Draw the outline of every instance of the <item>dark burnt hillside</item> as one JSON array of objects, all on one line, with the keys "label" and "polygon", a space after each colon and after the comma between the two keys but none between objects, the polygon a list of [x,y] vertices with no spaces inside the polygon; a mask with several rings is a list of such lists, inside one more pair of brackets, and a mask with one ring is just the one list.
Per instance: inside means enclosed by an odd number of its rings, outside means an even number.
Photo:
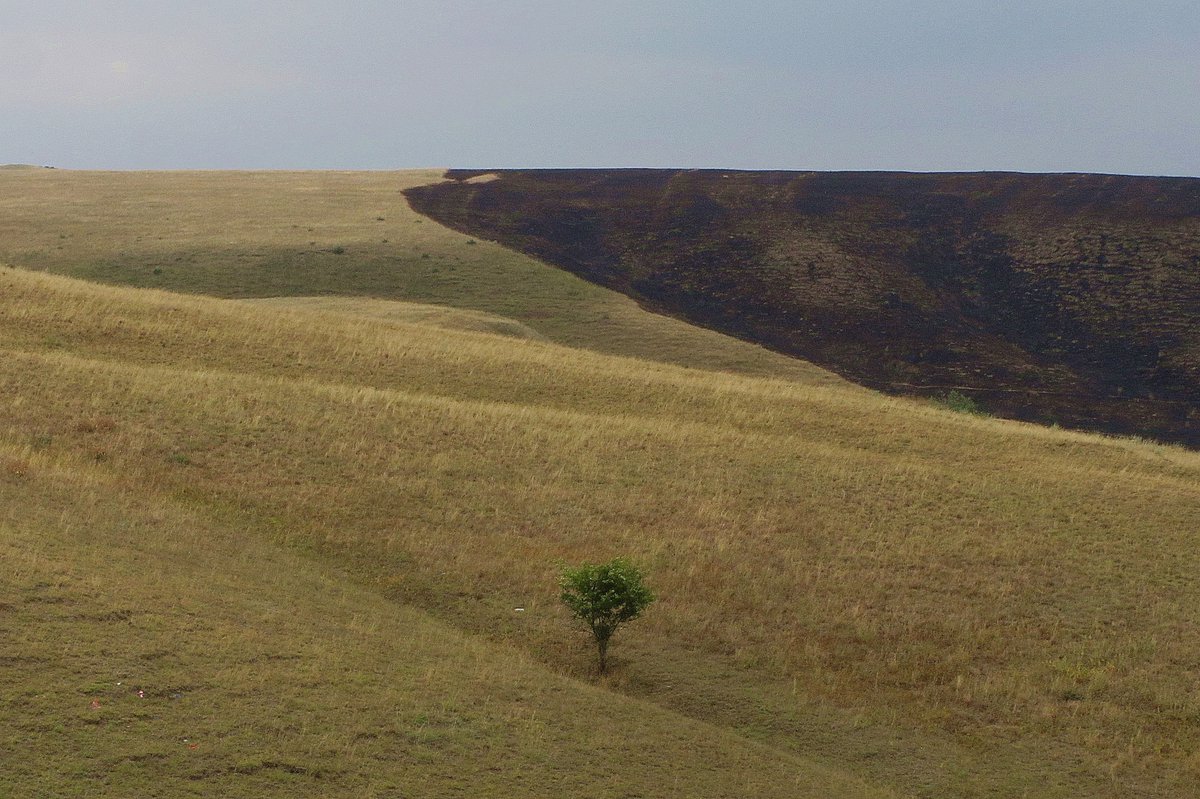
[{"label": "dark burnt hillside", "polygon": [[1120,433],[1133,433],[1200,446],[1200,179],[1078,175],[826,173],[635,170],[500,171],[498,180],[470,181],[480,172],[450,171],[447,182],[407,191],[413,208],[451,227],[508,245],[636,298],[646,306],[811,360],[869,386],[897,393],[936,395],[958,388],[998,415]]}]

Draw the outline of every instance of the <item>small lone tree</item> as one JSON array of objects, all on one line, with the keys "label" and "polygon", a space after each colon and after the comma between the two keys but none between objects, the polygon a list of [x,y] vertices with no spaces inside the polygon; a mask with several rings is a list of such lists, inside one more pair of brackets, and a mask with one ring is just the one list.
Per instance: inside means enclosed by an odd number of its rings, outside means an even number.
[{"label": "small lone tree", "polygon": [[642,573],[636,566],[626,560],[619,558],[603,564],[586,563],[576,568],[565,568],[560,579],[561,599],[576,617],[589,627],[597,643],[600,673],[607,672],[607,649],[611,637],[622,624],[637,618],[655,598],[644,584]]}]

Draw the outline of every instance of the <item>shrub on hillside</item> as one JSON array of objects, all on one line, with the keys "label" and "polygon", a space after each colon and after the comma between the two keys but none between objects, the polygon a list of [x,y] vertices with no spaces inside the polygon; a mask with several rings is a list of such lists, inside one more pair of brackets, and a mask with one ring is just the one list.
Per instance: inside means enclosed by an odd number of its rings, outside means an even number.
[{"label": "shrub on hillside", "polygon": [[620,626],[637,618],[654,599],[653,593],[645,586],[643,574],[634,564],[619,558],[604,564],[584,564],[576,568],[565,568],[560,579],[561,598],[575,617],[588,626],[597,644],[600,670],[603,674],[607,669],[607,652],[610,639]]},{"label": "shrub on hillside", "polygon": [[952,390],[937,400],[939,405],[949,410],[970,415],[984,416],[989,414],[972,398],[956,390]]}]

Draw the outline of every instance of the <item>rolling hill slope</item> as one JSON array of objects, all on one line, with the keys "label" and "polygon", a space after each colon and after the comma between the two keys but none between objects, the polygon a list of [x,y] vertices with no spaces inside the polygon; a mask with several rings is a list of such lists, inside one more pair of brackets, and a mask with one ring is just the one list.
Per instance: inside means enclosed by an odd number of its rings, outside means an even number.
[{"label": "rolling hill slope", "polygon": [[451,171],[448,181],[407,190],[415,209],[470,235],[492,239],[629,295],[648,307],[807,359],[863,384],[890,392],[931,396],[957,390],[976,398],[990,411],[1007,417],[1200,445],[1200,179],[1077,175],[742,172],[659,170],[500,171],[492,181],[476,182],[472,171]]},{"label": "rolling hill slope", "polygon": [[747,343],[641,309],[632,300],[507,249],[458,234],[413,212],[401,190],[439,179],[440,171],[366,172],[79,172],[64,170],[0,171],[0,262],[105,282],[237,298],[337,297],[411,301],[477,311],[515,320],[554,342],[616,354],[750,374],[786,377],[815,382],[842,382],[833,373]]},{"label": "rolling hill slope", "polygon": [[[597,785],[596,795],[819,795],[1176,797],[1200,778],[1195,614],[1200,457],[1185,450],[954,414],[832,381],[765,379],[588,352],[537,340],[366,315],[108,287],[10,268],[0,271],[0,422],[5,560],[6,690],[14,726],[3,733],[27,763],[50,757],[65,779],[26,767],[5,777],[40,787],[146,784],[164,772],[198,792],[321,792],[558,795],[572,786]],[[647,566],[662,602],[615,643],[616,674],[593,688],[586,642],[568,626],[555,597],[556,563],[629,554]],[[129,677],[150,688],[145,701],[118,690]]]},{"label": "rolling hill slope", "polygon": [[[884,798],[895,794],[704,723],[558,675],[511,647],[488,644],[356,585],[344,575],[271,543],[197,499],[173,496],[146,471],[99,455],[103,442],[84,449],[30,443],[23,429],[0,434],[0,637],[1,745],[0,795],[16,797],[531,796],[792,796]],[[70,434],[90,425],[93,442],[128,433],[126,417],[82,417]],[[86,363],[61,364],[66,375],[87,370]]]}]

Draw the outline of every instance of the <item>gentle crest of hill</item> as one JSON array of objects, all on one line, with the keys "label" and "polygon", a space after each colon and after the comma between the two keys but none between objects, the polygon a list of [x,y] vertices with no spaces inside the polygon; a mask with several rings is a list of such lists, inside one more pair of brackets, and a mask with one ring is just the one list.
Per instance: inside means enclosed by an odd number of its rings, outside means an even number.
[{"label": "gentle crest of hill", "polygon": [[408,190],[414,208],[455,229],[501,242],[633,297],[645,306],[810,360],[868,386],[892,392],[936,395],[956,390],[974,397],[986,410],[1007,417],[1200,445],[1200,179],[1076,175],[818,173],[637,170],[498,171],[486,183],[470,180],[477,172],[451,171],[447,182]]},{"label": "gentle crest of hill", "polygon": [[[741,796],[1175,799],[1193,794],[1200,775],[1199,569],[1200,453],[965,415],[847,385],[757,378],[586,352],[535,339],[422,323],[429,309],[358,315],[337,307],[244,302],[87,283],[55,275],[0,269],[0,748],[0,795],[321,796]],[[554,587],[559,564],[618,556],[643,564],[660,602],[616,641],[612,677],[595,680],[588,638],[569,624]]]},{"label": "gentle crest of hill", "polygon": [[827,370],[694,325],[644,310],[630,299],[501,246],[464,236],[412,211],[401,190],[440,180],[441,170],[382,172],[84,172],[65,170],[0,170],[0,262],[103,282],[228,297],[304,303],[378,318],[396,314],[412,318],[417,309],[388,309],[382,299],[426,303],[484,314],[466,325],[486,329],[485,317],[516,335],[535,334],[561,344],[682,365],[821,383],[844,382]]}]

